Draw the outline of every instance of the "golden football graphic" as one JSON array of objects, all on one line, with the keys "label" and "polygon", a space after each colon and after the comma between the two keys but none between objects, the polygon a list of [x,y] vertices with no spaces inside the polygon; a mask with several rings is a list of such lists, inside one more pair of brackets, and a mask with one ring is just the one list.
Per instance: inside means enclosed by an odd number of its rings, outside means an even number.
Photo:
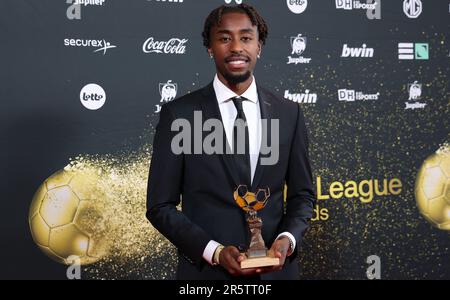
[{"label": "golden football graphic", "polygon": [[258,211],[265,207],[270,196],[269,188],[265,189],[260,189],[255,193],[248,191],[247,185],[241,185],[236,188],[234,193],[234,197],[236,202],[243,210],[247,212],[252,211]]},{"label": "golden football graphic", "polygon": [[415,186],[415,192],[416,200],[420,213],[433,225],[442,230],[450,230],[450,147],[446,145],[427,158],[422,165],[417,176]]},{"label": "golden football graphic", "polygon": [[106,234],[108,226],[106,218],[102,214],[101,194],[96,186],[99,177],[93,172],[76,172],[65,170],[61,170],[50,177],[39,187],[32,201],[29,213],[29,223],[33,239],[41,250],[51,258],[63,264],[70,264],[66,259],[72,255],[78,256],[82,265],[90,264],[96,262],[106,254],[108,248]]}]

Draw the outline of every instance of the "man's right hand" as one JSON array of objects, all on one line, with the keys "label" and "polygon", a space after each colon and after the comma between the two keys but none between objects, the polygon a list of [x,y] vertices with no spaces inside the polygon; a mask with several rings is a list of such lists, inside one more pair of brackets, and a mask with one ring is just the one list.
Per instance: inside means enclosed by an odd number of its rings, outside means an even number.
[{"label": "man's right hand", "polygon": [[234,246],[227,246],[221,251],[219,257],[219,261],[220,265],[228,271],[231,275],[236,276],[246,276],[258,274],[262,273],[262,268],[257,268],[241,269],[240,264],[246,258],[244,254],[240,253],[238,249]]}]

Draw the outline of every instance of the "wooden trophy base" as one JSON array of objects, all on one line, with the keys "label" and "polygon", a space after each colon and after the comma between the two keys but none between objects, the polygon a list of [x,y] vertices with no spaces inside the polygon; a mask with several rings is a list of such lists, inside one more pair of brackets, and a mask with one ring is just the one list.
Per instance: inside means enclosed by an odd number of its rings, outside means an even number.
[{"label": "wooden trophy base", "polygon": [[276,266],[280,264],[279,258],[270,257],[268,256],[263,256],[265,257],[248,258],[244,260],[240,263],[242,269],[255,268],[261,267]]}]

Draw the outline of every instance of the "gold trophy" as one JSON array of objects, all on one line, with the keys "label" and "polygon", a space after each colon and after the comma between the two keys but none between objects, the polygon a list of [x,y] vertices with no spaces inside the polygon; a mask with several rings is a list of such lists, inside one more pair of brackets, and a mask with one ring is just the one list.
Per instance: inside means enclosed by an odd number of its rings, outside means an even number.
[{"label": "gold trophy", "polygon": [[246,213],[246,220],[248,224],[251,236],[250,244],[245,254],[247,258],[241,262],[241,269],[261,267],[275,266],[280,264],[279,259],[280,258],[270,257],[261,234],[262,223],[262,219],[257,216],[257,212],[265,207],[270,196],[270,192],[269,188],[265,189],[260,189],[255,193],[249,192],[246,185],[239,185],[234,192],[234,198],[236,202]]}]

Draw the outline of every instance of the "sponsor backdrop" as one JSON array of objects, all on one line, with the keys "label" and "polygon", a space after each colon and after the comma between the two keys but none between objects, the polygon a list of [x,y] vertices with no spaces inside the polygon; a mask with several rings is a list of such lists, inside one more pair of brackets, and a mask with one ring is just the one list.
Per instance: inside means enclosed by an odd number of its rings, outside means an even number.
[{"label": "sponsor backdrop", "polygon": [[257,83],[267,87],[284,100],[297,102],[305,113],[311,141],[310,153],[318,200],[312,225],[300,246],[301,279],[450,279],[450,198],[449,99],[448,85],[449,63],[448,31],[450,2],[441,0],[360,0],[287,0],[141,0],[125,1],[111,0],[49,1],[2,0],[0,4],[0,109],[1,209],[0,249],[3,259],[0,268],[0,278],[67,278],[67,265],[74,267],[81,263],[80,277],[86,279],[174,279],[177,250],[145,220],[146,188],[153,136],[161,105],[205,85],[213,79],[214,66],[202,44],[201,33],[206,15],[218,5],[246,2],[254,5],[268,21],[270,34],[256,70]]}]

